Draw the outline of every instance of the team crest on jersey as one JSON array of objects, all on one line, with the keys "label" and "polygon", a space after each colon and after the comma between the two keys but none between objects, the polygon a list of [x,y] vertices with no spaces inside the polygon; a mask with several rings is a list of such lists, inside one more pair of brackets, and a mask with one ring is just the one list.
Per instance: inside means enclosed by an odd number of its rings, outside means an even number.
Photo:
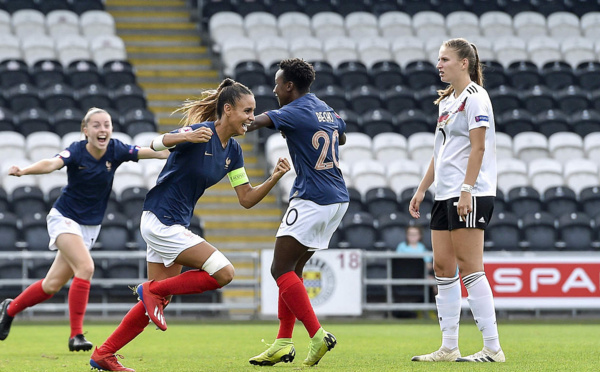
[{"label": "team crest on jersey", "polygon": [[112,163],[110,161],[106,161],[106,163],[105,163],[107,171],[110,172],[112,169]]},{"label": "team crest on jersey", "polygon": [[229,169],[229,164],[230,166],[231,161],[229,157],[227,157],[225,161],[225,164],[224,169]]},{"label": "team crest on jersey", "polygon": [[326,262],[312,257],[306,264],[303,274],[304,284],[312,304],[315,306],[325,303],[330,299],[334,291],[336,284],[334,271]]}]

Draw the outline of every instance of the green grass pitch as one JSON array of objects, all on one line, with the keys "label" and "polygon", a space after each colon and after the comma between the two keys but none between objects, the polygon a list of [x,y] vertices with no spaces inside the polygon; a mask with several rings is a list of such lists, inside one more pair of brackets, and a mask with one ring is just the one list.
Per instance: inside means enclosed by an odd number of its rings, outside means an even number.
[{"label": "green grass pitch", "polygon": [[[292,364],[281,363],[271,367],[250,366],[247,359],[265,350],[265,345],[260,341],[272,342],[276,334],[277,322],[216,322],[212,320],[182,323],[172,319],[168,331],[163,333],[150,326],[135,340],[119,352],[126,357],[121,362],[126,366],[140,371],[294,371],[303,370],[326,371],[576,371],[600,371],[599,324],[573,323],[499,322],[500,337],[507,360],[505,364],[485,363],[417,363],[409,361],[412,355],[430,352],[439,347],[440,337],[439,325],[432,322],[356,322],[322,321],[325,328],[337,336],[338,345],[323,358],[318,366],[311,368],[301,368],[308,349],[308,337],[302,325],[297,323],[294,335],[297,354]],[[31,323],[16,319],[9,337],[0,344],[0,371],[89,371],[89,352],[72,353],[68,351],[68,325],[64,323]],[[460,332],[460,349],[464,356],[482,348],[481,335],[469,318],[463,320]],[[116,322],[112,324],[86,324],[86,337],[96,344],[101,344],[116,326]]]}]

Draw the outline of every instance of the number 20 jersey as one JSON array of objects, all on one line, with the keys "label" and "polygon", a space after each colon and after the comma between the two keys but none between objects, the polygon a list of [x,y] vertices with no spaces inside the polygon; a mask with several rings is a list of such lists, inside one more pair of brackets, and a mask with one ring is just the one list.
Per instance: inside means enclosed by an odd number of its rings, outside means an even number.
[{"label": "number 20 jersey", "polygon": [[349,195],[339,165],[339,137],[346,131],[346,124],[327,104],[319,99],[314,94],[310,93],[297,99],[277,110],[273,110],[266,113],[274,124],[275,128],[285,135],[292,162],[297,175],[290,194],[290,199],[299,198],[312,201],[320,205],[325,205],[344,202],[349,202]]}]

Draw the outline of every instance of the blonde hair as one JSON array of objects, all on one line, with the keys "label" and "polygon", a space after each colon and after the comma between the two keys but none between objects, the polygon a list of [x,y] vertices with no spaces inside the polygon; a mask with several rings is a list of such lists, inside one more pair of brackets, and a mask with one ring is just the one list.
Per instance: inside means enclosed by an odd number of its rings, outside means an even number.
[{"label": "blonde hair", "polygon": [[181,121],[182,126],[186,126],[207,121],[215,121],[221,117],[223,113],[223,109],[225,104],[235,105],[242,95],[252,95],[251,90],[242,84],[229,78],[224,79],[216,90],[206,90],[201,94],[200,98],[193,100],[186,100],[182,106],[172,113],[181,112],[184,116]]},{"label": "blonde hair", "polygon": [[[484,79],[482,69],[482,65],[480,62],[477,49],[475,45],[462,38],[456,38],[445,41],[442,46],[453,50],[457,53],[459,60],[466,59],[468,60],[470,80],[481,86],[483,86]],[[454,92],[454,87],[450,84],[445,89],[437,91],[439,97],[433,102],[437,105],[445,98]]]},{"label": "blonde hair", "polygon": [[[94,107],[93,107],[88,110],[81,123],[81,133],[84,133],[84,128],[86,127],[90,120],[91,116],[96,114],[99,113],[106,113],[109,117],[110,119],[110,114],[105,110],[100,108]],[[111,119],[111,124],[112,122],[112,117]],[[85,136],[86,138],[87,140],[87,136]]]}]

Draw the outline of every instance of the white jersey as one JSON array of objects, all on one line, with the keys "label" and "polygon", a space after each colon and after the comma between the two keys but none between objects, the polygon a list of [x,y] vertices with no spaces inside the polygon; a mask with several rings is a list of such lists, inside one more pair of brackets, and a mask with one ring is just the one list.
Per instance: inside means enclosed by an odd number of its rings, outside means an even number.
[{"label": "white jersey", "polygon": [[485,139],[485,150],[480,171],[472,192],[472,196],[495,196],[497,184],[496,155],[495,127],[493,111],[490,99],[487,92],[483,87],[471,82],[456,99],[453,94],[443,99],[439,105],[439,116],[435,133],[434,148],[434,172],[435,200],[444,200],[460,196],[461,188],[465,178],[471,147],[469,135],[470,130],[481,127],[487,127]]}]

